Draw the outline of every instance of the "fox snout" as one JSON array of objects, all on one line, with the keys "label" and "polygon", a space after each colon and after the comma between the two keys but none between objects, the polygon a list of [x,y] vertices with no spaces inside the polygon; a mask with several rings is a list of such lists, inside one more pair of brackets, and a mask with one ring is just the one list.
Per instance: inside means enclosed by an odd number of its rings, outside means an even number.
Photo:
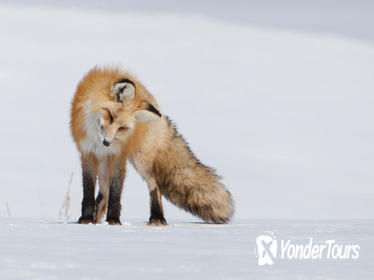
[{"label": "fox snout", "polygon": [[118,125],[111,125],[106,127],[102,126],[101,126],[100,130],[101,140],[104,146],[109,147],[111,143],[115,137],[117,132]]},{"label": "fox snout", "polygon": [[103,144],[104,146],[109,147],[110,145],[110,141],[109,141],[106,139],[104,139]]}]

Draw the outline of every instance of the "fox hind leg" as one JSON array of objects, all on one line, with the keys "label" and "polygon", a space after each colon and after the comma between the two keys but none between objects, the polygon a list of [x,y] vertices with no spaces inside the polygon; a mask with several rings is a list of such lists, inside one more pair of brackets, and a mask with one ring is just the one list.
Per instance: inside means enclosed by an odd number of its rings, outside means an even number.
[{"label": "fox hind leg", "polygon": [[108,196],[104,196],[99,190],[99,192],[96,199],[96,221],[99,222],[105,214],[107,209],[108,203]]},{"label": "fox hind leg", "polygon": [[102,219],[105,214],[107,210],[108,205],[109,193],[109,187],[110,187],[107,181],[108,181],[106,177],[99,173],[99,184],[100,188],[96,199],[96,221],[98,222]]},{"label": "fox hind leg", "polygon": [[156,226],[167,225],[167,221],[164,217],[162,202],[162,198],[161,193],[155,179],[149,179],[147,182],[149,190],[150,200],[150,216],[148,225]]}]

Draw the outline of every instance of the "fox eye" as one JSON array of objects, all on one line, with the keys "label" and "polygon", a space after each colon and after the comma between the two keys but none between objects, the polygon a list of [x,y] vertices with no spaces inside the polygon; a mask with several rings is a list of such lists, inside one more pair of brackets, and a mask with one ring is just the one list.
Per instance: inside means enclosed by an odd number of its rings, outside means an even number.
[{"label": "fox eye", "polygon": [[113,121],[113,117],[111,113],[107,108],[103,108],[106,112],[109,118],[110,123],[114,122]]},{"label": "fox eye", "polygon": [[117,130],[121,132],[122,132],[128,129],[128,127],[124,126],[121,127]]}]

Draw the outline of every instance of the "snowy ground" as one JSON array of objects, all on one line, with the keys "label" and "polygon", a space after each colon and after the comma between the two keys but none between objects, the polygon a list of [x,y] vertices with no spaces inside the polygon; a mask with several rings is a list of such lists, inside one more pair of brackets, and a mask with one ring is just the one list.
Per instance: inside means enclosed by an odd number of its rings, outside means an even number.
[{"label": "snowy ground", "polygon": [[[163,0],[159,5],[147,0],[142,8],[116,0],[102,8],[102,1],[82,1],[74,8],[76,1],[56,2],[14,0],[0,2],[0,94],[1,98],[0,157],[0,278],[73,279],[117,278],[128,273],[132,276],[151,276],[155,278],[200,278],[237,279],[276,278],[373,279],[373,222],[353,219],[374,219],[373,159],[374,124],[374,42],[372,4],[366,1],[315,1],[305,7],[291,0],[267,8],[261,2],[238,1],[238,5],[216,4],[178,4],[174,1]],[[196,224],[197,220],[166,202],[166,217],[171,225],[166,228],[151,228],[143,226],[149,215],[147,187],[130,167],[125,184],[122,219],[125,226],[113,228],[106,225],[82,226],[57,220],[68,186],[70,174],[74,173],[70,191],[69,222],[78,220],[82,195],[79,160],[68,129],[70,102],[76,85],[86,71],[96,64],[119,64],[131,71],[154,93],[164,113],[176,121],[180,130],[203,163],[215,167],[232,193],[236,204],[236,215],[233,224],[224,226]],[[280,237],[302,240],[311,237],[322,240],[333,239],[361,245],[361,254],[358,261],[282,262],[270,267],[258,267],[253,253],[256,236],[270,229]]]},{"label": "snowy ground", "polygon": [[[79,225],[74,223],[48,220],[26,219],[0,219],[0,257],[1,279],[216,279],[372,279],[374,272],[372,262],[374,258],[374,246],[373,239],[374,221],[293,221],[281,220],[277,221],[267,220],[236,221],[229,225],[209,225],[191,222],[172,222],[166,227],[149,227],[139,221],[126,222],[123,226],[113,227],[106,224],[92,225]],[[268,230],[273,231],[278,237],[302,243],[312,236],[318,242],[334,238],[337,242],[359,244],[361,248],[359,260],[276,260],[273,266],[258,266],[255,251],[255,243],[256,237]]]}]

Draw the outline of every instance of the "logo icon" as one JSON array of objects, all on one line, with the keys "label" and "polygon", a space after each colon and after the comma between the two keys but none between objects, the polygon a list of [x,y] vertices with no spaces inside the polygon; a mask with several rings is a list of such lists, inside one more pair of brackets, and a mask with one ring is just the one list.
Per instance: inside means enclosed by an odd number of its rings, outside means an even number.
[{"label": "logo icon", "polygon": [[258,236],[256,240],[257,249],[258,265],[261,266],[266,265],[264,264],[273,265],[274,261],[277,255],[277,241],[275,237],[270,233],[271,234],[262,235]]}]

